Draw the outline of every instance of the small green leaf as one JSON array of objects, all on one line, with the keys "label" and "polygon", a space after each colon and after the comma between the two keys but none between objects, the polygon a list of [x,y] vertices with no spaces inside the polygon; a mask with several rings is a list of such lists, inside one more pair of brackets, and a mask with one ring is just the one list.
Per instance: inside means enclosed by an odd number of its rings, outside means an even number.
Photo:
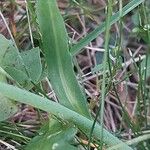
[{"label": "small green leaf", "polygon": [[148,35],[150,31],[150,26],[149,28],[150,25],[145,25],[144,27],[140,26],[133,29],[132,31],[135,35],[136,36],[140,39],[142,39],[145,43],[149,44],[150,42],[149,35]]},{"label": "small green leaf", "polygon": [[36,85],[40,80],[41,78],[42,68],[40,56],[40,52],[39,48],[34,48],[32,49],[21,53],[16,49],[11,41],[6,39],[4,36],[0,35],[0,45],[2,45],[0,48],[0,65],[12,78],[22,86],[27,89],[29,89],[33,86],[31,82],[31,81],[35,83]]},{"label": "small green leaf", "polygon": [[[97,65],[93,68],[92,68],[91,72],[92,70],[92,74],[94,74],[98,72],[101,72],[102,73],[104,69],[103,68],[103,64],[99,64]],[[108,65],[107,66],[108,68]]]},{"label": "small green leaf", "polygon": [[73,145],[75,141],[74,142],[74,137],[77,132],[77,129],[71,126],[66,125],[62,125],[61,123],[56,120],[50,120],[50,122],[45,124],[40,131],[38,136],[34,137],[28,145],[26,149],[27,150],[46,150],[77,150],[78,148],[74,146]]},{"label": "small green leaf", "polygon": [[[18,109],[17,108],[17,107],[14,102],[13,102],[9,99],[4,96],[0,93],[0,121],[3,121],[9,118],[16,113]],[[0,74],[0,82],[6,82],[6,79],[4,75]]]},{"label": "small green leaf", "polygon": [[34,48],[32,49],[21,53],[21,56],[23,60],[25,65],[30,79],[35,83],[37,83],[39,80],[42,72],[42,68],[40,56],[40,51],[38,47],[36,48]]},{"label": "small green leaf", "polygon": [[139,11],[135,11],[133,15],[132,16],[132,20],[134,24],[134,25],[139,26],[140,24],[139,15]]},{"label": "small green leaf", "polygon": [[146,64],[146,58],[144,58],[144,59],[141,63],[141,68],[142,74],[144,77],[145,70],[146,72],[146,77],[147,79],[150,78],[150,64],[149,66],[150,62],[150,54],[148,54],[147,57],[147,67]]},{"label": "small green leaf", "polygon": [[18,109],[15,103],[14,103],[9,99],[5,97],[0,94],[0,121],[3,121],[9,118],[15,114],[16,113]]},{"label": "small green leaf", "polygon": [[0,65],[12,78],[20,84],[22,85],[26,83],[25,82],[29,81],[28,77],[26,73],[26,70],[23,60],[20,55],[18,49],[16,49],[11,41],[6,39],[3,35],[0,35],[0,45],[3,45],[0,48]]}]

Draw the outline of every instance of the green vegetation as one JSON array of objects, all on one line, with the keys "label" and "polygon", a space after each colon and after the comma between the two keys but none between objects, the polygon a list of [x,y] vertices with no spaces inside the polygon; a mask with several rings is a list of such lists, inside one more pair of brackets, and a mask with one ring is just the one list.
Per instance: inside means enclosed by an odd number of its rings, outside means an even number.
[{"label": "green vegetation", "polygon": [[[18,28],[22,30],[17,35],[13,17],[11,19],[12,26],[9,27],[2,13],[4,8],[1,11],[1,17],[5,25],[11,39],[9,40],[1,34],[0,37],[0,124],[0,143],[12,149],[39,150],[60,150],[64,149],[69,150],[89,149],[128,150],[145,150],[150,149],[150,100],[149,102],[150,95],[149,91],[150,67],[149,68],[150,56],[149,52],[150,44],[150,26],[149,3],[143,0],[119,1],[108,0],[104,6],[104,13],[105,21],[101,23],[92,31],[87,32],[85,27],[83,30],[84,36],[77,42],[71,38],[70,28],[75,31],[71,25],[75,15],[69,15],[68,11],[80,10],[78,15],[82,17],[79,20],[83,23],[87,17],[87,22],[94,22],[94,11],[86,4],[90,2],[82,0],[65,1],[47,0],[38,0],[34,2],[27,1],[25,6],[26,10],[26,20],[23,20],[24,24],[18,22]],[[84,86],[84,73],[81,69],[76,56],[83,51],[88,44],[96,43],[96,39],[99,38],[101,33],[104,37],[104,42],[102,50],[94,59],[96,62],[101,61],[90,68],[91,77],[96,78],[96,86],[100,92],[100,96],[97,96],[97,103],[92,96],[88,103],[87,90]],[[124,17],[128,19],[132,26],[131,37],[137,40],[135,43],[140,45],[134,53],[128,46],[124,44],[127,40],[128,35],[125,35],[124,28],[131,28],[126,26]],[[36,113],[36,123],[30,122],[26,118],[27,124],[20,121],[15,121],[15,115],[18,111],[22,116],[24,106],[28,108],[31,114]],[[128,103],[129,95],[129,91],[128,86],[134,87],[134,102]],[[28,38],[29,36],[31,41],[26,44],[21,44],[22,39],[27,29],[29,29]],[[105,107],[109,106],[106,102],[111,93],[114,101],[113,106],[107,110]],[[105,116],[111,113],[111,117],[116,116],[114,120],[108,120],[112,128],[108,128]],[[12,0],[10,3],[12,8],[17,7],[17,3]],[[125,56],[126,51],[122,50],[128,48],[128,61]],[[134,77],[136,78],[136,83],[128,82]],[[61,14],[58,4],[60,5],[65,13]],[[115,29],[117,33],[115,36],[111,30]],[[68,4],[68,8],[64,8],[63,3]],[[145,53],[141,54],[139,52],[143,48]],[[52,96],[46,93],[50,91]],[[110,129],[115,130],[113,134]],[[127,137],[122,135],[127,133]],[[116,112],[115,108],[119,109]],[[111,98],[109,102],[112,103]]]}]

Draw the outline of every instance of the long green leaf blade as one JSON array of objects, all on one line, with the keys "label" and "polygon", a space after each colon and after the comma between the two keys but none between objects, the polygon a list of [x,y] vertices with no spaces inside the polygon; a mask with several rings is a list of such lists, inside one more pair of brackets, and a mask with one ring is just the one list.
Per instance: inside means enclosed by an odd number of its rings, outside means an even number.
[{"label": "long green leaf blade", "polygon": [[[106,22],[103,23],[96,28],[95,30],[88,34],[85,38],[81,39],[78,43],[73,46],[70,51],[72,55],[77,55],[75,54],[79,53],[79,51],[87,45],[99,35],[103,32],[104,32],[106,28],[105,24],[106,26]],[[119,11],[111,17],[110,26],[114,24],[114,23],[118,21],[124,16],[135,8],[143,2],[145,1],[143,0],[132,0],[132,1],[127,4],[127,5],[123,7],[122,11],[122,15],[120,17],[120,13]]]},{"label": "long green leaf blade", "polygon": [[48,68],[48,76],[60,103],[69,108],[76,111],[85,116],[89,118],[89,113],[86,104],[86,100],[84,95],[76,79],[72,64],[71,56],[69,52],[68,42],[68,38],[63,19],[61,15],[57,6],[56,0],[38,0],[36,8],[38,21],[40,29],[42,36],[43,47],[45,54],[46,59]]},{"label": "long green leaf blade", "polygon": [[[93,123],[94,122],[90,120],[74,111],[71,110],[59,104],[42,97],[39,96],[27,91],[14,87],[14,86],[3,83],[0,82],[0,93],[5,96],[12,99],[22,103],[27,104],[40,109],[48,112],[51,113],[61,119],[66,120],[73,123],[87,134],[89,134],[90,131]],[[107,145],[113,146],[118,144],[122,144],[121,145],[119,148],[119,150],[132,150],[132,148],[131,148],[123,142],[116,137],[114,136],[106,130],[104,128],[103,133],[103,139],[104,143],[109,144]],[[96,124],[93,132],[93,136],[96,138],[100,139],[102,136],[102,135],[100,131],[100,126],[97,124]]]}]

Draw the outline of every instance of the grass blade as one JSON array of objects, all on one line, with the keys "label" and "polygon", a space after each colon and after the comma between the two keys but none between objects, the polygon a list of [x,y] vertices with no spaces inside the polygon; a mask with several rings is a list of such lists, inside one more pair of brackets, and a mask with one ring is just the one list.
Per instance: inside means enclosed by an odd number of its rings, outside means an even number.
[{"label": "grass blade", "polygon": [[[80,50],[90,43],[93,40],[99,35],[106,30],[106,26],[105,25],[106,23],[105,22],[103,23],[96,28],[95,30],[88,34],[85,38],[81,39],[78,43],[73,46],[70,51],[72,55],[75,55],[80,52]],[[131,11],[136,7],[142,3],[143,2],[145,1],[143,0],[132,0],[132,1],[127,4],[127,5],[122,8],[122,16],[120,16],[120,11],[119,11],[111,17],[110,26],[121,19],[124,16]]]},{"label": "grass blade", "polygon": [[[71,110],[63,106],[58,103],[56,103],[45,98],[39,96],[27,91],[14,87],[14,86],[3,83],[0,82],[0,92],[2,95],[12,99],[19,102],[30,105],[34,107],[38,108],[42,110],[53,114],[62,119],[66,120],[75,124],[79,128],[86,133],[89,134],[90,131],[93,123],[94,122],[90,120],[74,111]],[[119,150],[133,150],[128,145],[124,143],[116,137],[109,133],[107,130],[103,129],[103,142],[111,146],[114,146],[118,144],[122,144],[121,145],[119,148]],[[97,124],[96,123],[93,133],[94,137],[95,137],[99,139],[101,138],[100,126]]]}]

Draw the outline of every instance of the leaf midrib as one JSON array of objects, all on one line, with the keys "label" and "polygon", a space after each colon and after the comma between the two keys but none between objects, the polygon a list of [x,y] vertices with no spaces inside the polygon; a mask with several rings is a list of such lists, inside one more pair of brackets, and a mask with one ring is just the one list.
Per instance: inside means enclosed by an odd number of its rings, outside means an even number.
[{"label": "leaf midrib", "polygon": [[[58,59],[57,59],[58,61],[56,62],[58,66],[58,70],[60,79],[65,92],[65,94],[72,107],[74,108],[74,105],[72,104],[72,100],[75,102],[74,100],[76,99],[72,96],[69,86],[68,88],[68,84],[66,80],[65,79],[65,74],[63,70],[63,66],[61,60],[61,58],[59,54],[59,43],[57,39],[58,39],[57,36],[55,28],[55,24],[53,20],[48,20],[51,21],[52,26],[52,30],[54,34],[53,33],[54,37],[54,42],[56,46],[56,55]],[[49,10],[49,13],[52,19],[54,15],[53,16],[53,11],[50,12]],[[50,5],[48,5],[49,9],[50,11]],[[76,108],[79,110],[80,110],[80,107]]]}]

